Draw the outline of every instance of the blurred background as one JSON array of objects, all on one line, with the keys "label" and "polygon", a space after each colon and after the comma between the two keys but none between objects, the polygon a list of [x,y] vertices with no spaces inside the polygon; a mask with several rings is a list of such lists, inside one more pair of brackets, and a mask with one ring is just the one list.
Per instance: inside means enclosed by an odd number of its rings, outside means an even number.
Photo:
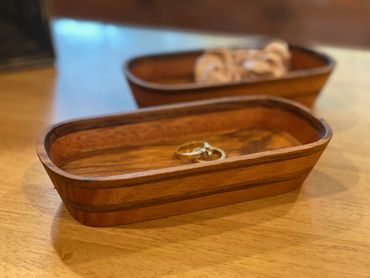
[{"label": "blurred background", "polygon": [[51,12],[52,16],[73,17],[145,25],[196,30],[238,34],[263,34],[277,36],[292,42],[317,42],[350,46],[370,47],[370,0],[364,0],[262,0],[258,1],[246,0],[189,0],[185,1],[159,0],[54,0]]},{"label": "blurred background", "polygon": [[[349,57],[348,61],[363,60],[370,45],[370,0],[283,0],[279,1],[267,0],[254,1],[246,0],[190,0],[184,1],[162,0],[0,0],[0,70],[22,69],[31,65],[55,65],[46,73],[39,74],[44,78],[48,78],[54,88],[50,94],[53,98],[53,121],[88,115],[94,115],[131,110],[137,107],[124,76],[122,69],[124,62],[135,56],[161,52],[251,44],[255,39],[254,35],[266,35],[281,38],[291,43],[297,43],[329,52],[338,61],[337,76],[349,66],[341,65],[340,60]],[[368,64],[362,62],[364,71],[355,75],[360,77],[368,75]],[[74,109],[70,104],[80,104],[80,109]],[[361,52],[346,52],[351,49]]]},{"label": "blurred background", "polygon": [[[231,35],[267,35],[281,38],[292,43],[316,43],[334,46],[365,48],[370,47],[370,0],[283,0],[279,1],[267,0],[254,1],[248,0],[193,0],[183,1],[161,0],[45,0],[0,0],[0,69],[23,65],[50,62],[54,56],[54,52],[50,35],[54,31],[49,29],[49,21],[58,18],[66,18],[90,20],[96,23],[104,22],[149,28],[160,28]],[[85,34],[91,32],[91,21],[89,26],[78,26],[74,24],[74,28]],[[71,24],[67,25],[62,28],[71,30]]]}]

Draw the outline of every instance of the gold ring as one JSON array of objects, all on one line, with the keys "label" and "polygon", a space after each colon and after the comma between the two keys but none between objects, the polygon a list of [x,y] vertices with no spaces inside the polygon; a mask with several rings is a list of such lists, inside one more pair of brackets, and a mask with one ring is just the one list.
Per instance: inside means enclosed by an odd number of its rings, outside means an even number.
[{"label": "gold ring", "polygon": [[196,162],[194,159],[202,154],[202,153],[210,151],[211,147],[209,143],[205,141],[192,141],[181,145],[177,148],[175,153],[177,158],[178,158],[186,162]]},{"label": "gold ring", "polygon": [[201,162],[210,161],[221,160],[226,158],[226,154],[225,153],[222,149],[214,147],[212,147],[211,150],[211,152],[206,152],[202,153],[199,157],[195,158],[196,162]]},{"label": "gold ring", "polygon": [[181,145],[177,148],[175,153],[176,157],[180,159],[185,162],[192,162],[190,163],[199,162],[203,162],[216,160],[225,159],[226,155],[224,151],[219,148],[215,148],[205,141],[192,141]]}]

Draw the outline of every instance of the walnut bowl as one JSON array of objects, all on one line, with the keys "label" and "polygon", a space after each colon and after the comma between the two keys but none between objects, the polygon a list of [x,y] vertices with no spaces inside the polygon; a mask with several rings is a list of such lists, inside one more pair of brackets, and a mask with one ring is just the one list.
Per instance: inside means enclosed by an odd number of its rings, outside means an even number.
[{"label": "walnut bowl", "polygon": [[[92,226],[106,226],[124,224],[163,217],[255,199],[276,195],[296,189],[301,185],[314,166],[332,137],[331,129],[324,120],[316,118],[307,108],[290,101],[274,97],[260,96],[262,97],[237,97],[193,102],[179,105],[172,105],[109,116],[68,121],[52,126],[37,146],[37,153],[53,184],[71,215],[81,223]],[[226,159],[197,163],[185,164],[174,156],[176,148],[183,143],[202,139],[226,152]]]},{"label": "walnut bowl", "polygon": [[233,96],[264,95],[278,96],[290,99],[301,103],[306,106],[311,107],[316,99],[331,73],[334,67],[335,63],[333,59],[326,55],[310,49],[301,46],[289,45],[291,56],[291,67],[288,73],[280,78],[262,78],[258,80],[211,84],[195,83],[193,76],[194,66],[197,59],[205,50],[159,54],[138,57],[128,60],[124,66],[124,72],[137,103],[139,107],[151,106],[214,98]]}]

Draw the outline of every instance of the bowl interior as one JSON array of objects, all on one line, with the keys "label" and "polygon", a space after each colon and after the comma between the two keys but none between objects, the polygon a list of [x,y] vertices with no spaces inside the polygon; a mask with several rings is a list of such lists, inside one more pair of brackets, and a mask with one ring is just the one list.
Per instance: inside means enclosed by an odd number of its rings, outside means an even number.
[{"label": "bowl interior", "polygon": [[[67,126],[74,123],[69,123],[55,128],[54,134],[60,134],[49,138],[47,144],[48,153],[55,165],[72,174],[94,176],[107,176],[183,165],[182,161],[173,156],[178,145],[195,140],[207,141],[213,146],[220,148],[225,151],[227,158],[302,145],[314,142],[321,138],[325,133],[323,127],[311,119],[306,117],[304,113],[297,113],[297,107],[290,109],[269,104],[251,102],[246,105],[210,105],[194,109],[178,110],[148,112],[141,120],[129,121],[125,120],[125,115],[114,119],[111,123],[107,120],[104,125],[95,125],[92,118],[90,128],[65,132],[62,130],[73,130]],[[84,127],[90,123],[83,122]]]},{"label": "bowl interior", "polygon": [[[128,64],[128,70],[136,78],[143,81],[155,84],[168,85],[174,85],[194,83],[193,71],[196,60],[202,53],[202,51],[194,51],[192,52],[188,52],[168,54],[148,56],[134,59]],[[292,55],[290,72],[287,76],[293,72],[305,71],[320,68],[328,65],[330,62],[327,57],[325,57],[307,49],[299,47],[291,46],[290,49]]]}]

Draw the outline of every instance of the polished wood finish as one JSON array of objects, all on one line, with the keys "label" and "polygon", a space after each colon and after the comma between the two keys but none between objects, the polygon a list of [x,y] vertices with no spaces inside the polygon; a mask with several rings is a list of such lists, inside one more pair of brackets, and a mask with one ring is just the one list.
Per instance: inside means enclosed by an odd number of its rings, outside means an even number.
[{"label": "polished wood finish", "polygon": [[[63,120],[133,110],[135,105],[128,86],[122,77],[121,64],[134,55],[157,52],[161,49],[171,51],[189,46],[198,48],[218,46],[225,37],[210,36],[148,30],[82,21],[57,20],[52,25],[58,57],[56,69],[49,68],[0,74],[0,269],[2,277],[126,277],[130,278],[155,277],[300,277],[367,277],[370,272],[370,200],[369,125],[370,51],[319,46],[319,49],[331,55],[337,62],[337,67],[315,105],[314,113],[328,121],[333,129],[334,136],[315,167],[299,189],[272,197],[250,201],[139,223],[113,227],[94,228],[81,225],[68,212],[35,153],[35,144],[50,124]],[[70,28],[62,28],[66,22]]]},{"label": "polished wood finish", "polygon": [[[51,128],[37,148],[38,154],[57,190],[72,215],[83,224],[94,226],[106,226],[124,224],[173,215],[253,199],[270,196],[296,189],[303,181],[313,167],[331,138],[331,130],[325,122],[316,118],[302,107],[281,99],[262,96],[227,98],[160,108],[107,117],[73,121],[59,124]],[[184,142],[202,140],[222,149],[227,153],[227,159],[186,165],[174,156],[175,149]]]},{"label": "polished wood finish", "polygon": [[[302,47],[290,45],[291,56],[291,67],[289,73],[280,78],[262,78],[256,81],[247,81],[219,84],[202,84],[194,82],[194,68],[196,60],[205,50],[196,51],[145,56],[134,58],[128,61],[124,67],[124,71],[129,83],[137,103],[141,107],[173,103],[203,99],[224,97],[231,96],[254,95],[269,95],[285,97],[311,107],[331,73],[334,67],[334,61],[328,56],[312,50]],[[266,39],[256,39],[256,47],[266,40]]]}]

